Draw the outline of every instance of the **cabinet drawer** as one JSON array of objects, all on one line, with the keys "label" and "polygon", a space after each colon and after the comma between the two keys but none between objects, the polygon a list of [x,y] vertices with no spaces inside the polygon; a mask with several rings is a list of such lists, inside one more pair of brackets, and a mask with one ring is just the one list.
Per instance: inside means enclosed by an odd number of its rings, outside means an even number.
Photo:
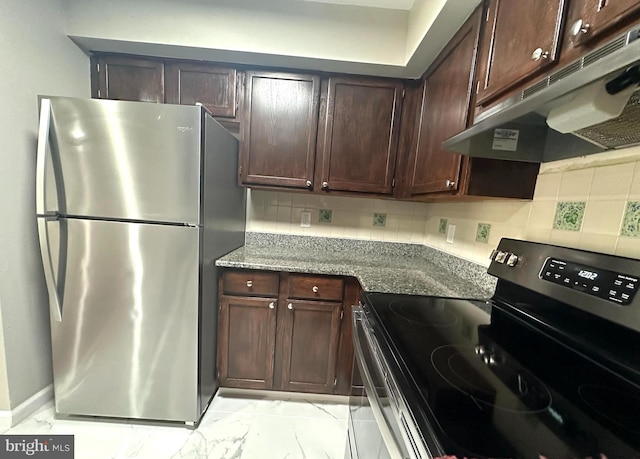
[{"label": "cabinet drawer", "polygon": [[295,274],[290,274],[288,286],[288,298],[295,298],[333,300],[341,301],[343,297],[343,290],[344,284],[342,278]]},{"label": "cabinet drawer", "polygon": [[277,296],[278,292],[279,274],[274,272],[262,272],[247,270],[241,271],[229,271],[224,273],[223,278],[223,294],[232,295],[269,296]]}]

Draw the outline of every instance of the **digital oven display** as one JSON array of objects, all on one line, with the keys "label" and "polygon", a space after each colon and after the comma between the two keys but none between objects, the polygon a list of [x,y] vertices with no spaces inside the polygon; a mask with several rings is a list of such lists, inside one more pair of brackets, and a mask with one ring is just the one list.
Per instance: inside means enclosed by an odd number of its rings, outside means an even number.
[{"label": "digital oven display", "polygon": [[632,302],[640,283],[638,277],[606,270],[598,269],[554,258],[547,258],[540,272],[539,277],[544,280],[622,305],[627,305]]}]

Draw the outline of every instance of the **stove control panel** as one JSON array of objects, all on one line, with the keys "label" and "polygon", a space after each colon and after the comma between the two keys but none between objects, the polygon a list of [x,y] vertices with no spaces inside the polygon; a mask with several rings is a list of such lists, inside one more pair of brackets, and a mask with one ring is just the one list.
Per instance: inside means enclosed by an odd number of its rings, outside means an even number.
[{"label": "stove control panel", "polygon": [[632,301],[639,288],[640,282],[638,277],[606,270],[585,266],[555,258],[547,258],[544,263],[539,275],[541,279],[600,298],[622,305],[629,305]]}]

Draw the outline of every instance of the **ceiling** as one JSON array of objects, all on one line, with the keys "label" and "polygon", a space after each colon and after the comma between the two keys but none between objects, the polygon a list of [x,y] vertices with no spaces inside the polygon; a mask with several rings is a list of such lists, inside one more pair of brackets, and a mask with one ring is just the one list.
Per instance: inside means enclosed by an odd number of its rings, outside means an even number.
[{"label": "ceiling", "polygon": [[325,3],[356,6],[378,8],[401,10],[410,11],[414,4],[414,0],[298,0],[300,1],[304,1],[316,3]]}]

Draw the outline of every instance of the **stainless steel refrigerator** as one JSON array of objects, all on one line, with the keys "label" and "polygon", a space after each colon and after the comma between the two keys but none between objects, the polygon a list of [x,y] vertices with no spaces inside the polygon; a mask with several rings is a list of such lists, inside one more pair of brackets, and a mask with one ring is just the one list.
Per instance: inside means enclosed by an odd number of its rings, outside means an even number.
[{"label": "stainless steel refrigerator", "polygon": [[215,259],[244,244],[246,192],[237,186],[238,142],[201,107],[42,96],[37,159],[36,198],[39,237],[50,306],[55,400],[56,414],[171,421],[196,425],[217,388],[215,369],[217,314],[217,276]]}]

